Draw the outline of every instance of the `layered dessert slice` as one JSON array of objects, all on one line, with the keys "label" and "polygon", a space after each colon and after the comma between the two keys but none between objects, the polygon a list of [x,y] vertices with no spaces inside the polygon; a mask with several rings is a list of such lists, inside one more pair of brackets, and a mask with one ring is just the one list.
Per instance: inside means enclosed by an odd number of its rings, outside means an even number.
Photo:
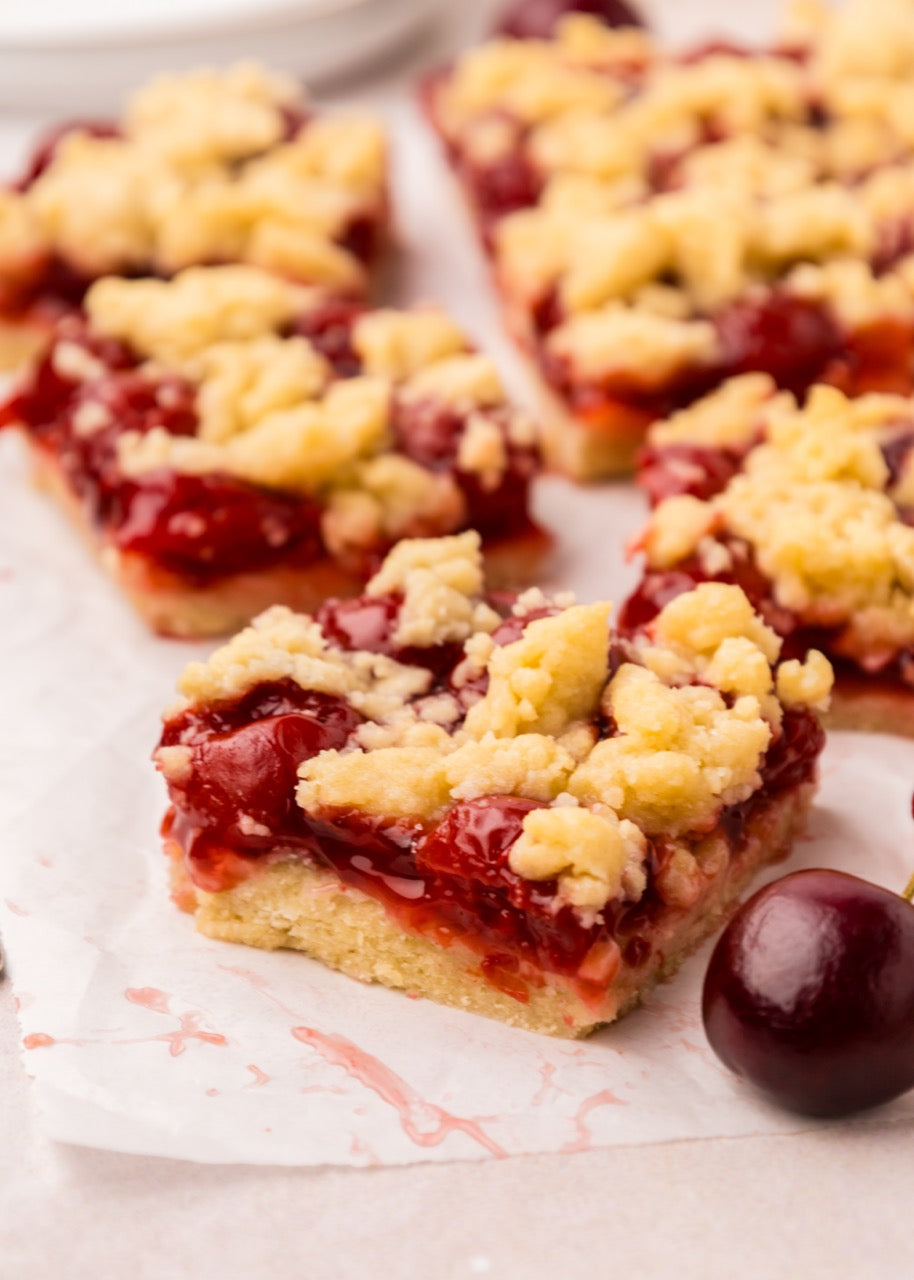
[{"label": "layered dessert slice", "polygon": [[812,647],[827,654],[836,671],[833,723],[850,727],[914,734],[914,399],[873,393],[851,400],[833,387],[813,387],[803,408],[763,377],[750,375],[732,382],[654,429],[642,456],[644,484],[657,504],[637,545],[647,557],[643,581],[622,609],[620,624],[627,635],[640,631],[676,596],[709,581],[740,585],[763,619],[783,638],[785,656],[801,659]]},{"label": "layered dessert slice", "polygon": [[907,0],[852,0],[838,12],[806,6],[808,22],[792,28],[784,45],[759,53],[720,44],[674,57],[637,29],[616,30],[582,14],[565,17],[552,40],[497,40],[469,52],[425,87],[426,104],[481,225],[509,326],[536,368],[546,407],[546,451],[552,464],[583,479],[628,469],[646,427],[736,374],[766,371],[782,389],[801,395],[815,382],[832,383],[848,393],[911,391],[914,344],[914,173],[909,84],[914,69],[914,10]]},{"label": "layered dessert slice", "polygon": [[485,595],[479,537],[468,531],[452,538],[401,541],[357,600],[328,600],[313,617],[271,608],[209,659],[186,668],[155,754],[172,802],[163,826],[177,900],[208,936],[265,948],[294,947],[343,972],[546,1033],[575,1037],[619,1016],[718,925],[759,866],[785,856],[811,802],[823,736],[816,713],[827,703],[832,671],[820,653],[778,664],[779,640],[735,585],[704,584],[680,596],[631,637],[612,636],[607,603],[582,605],[532,589],[518,596]]},{"label": "layered dessert slice", "polygon": [[0,406],[0,422],[22,429],[40,482],[52,490],[93,544],[107,568],[150,624],[161,633],[184,637],[234,630],[273,602],[311,610],[329,594],[357,593],[389,547],[400,537],[445,534],[472,526],[480,530],[497,576],[523,582],[547,540],[528,517],[528,488],[538,462],[536,433],[529,417],[507,404],[494,367],[444,314],[432,308],[370,311],[247,265],[187,269],[171,280],[104,278],[90,287],[81,310],[58,319],[49,349]]},{"label": "layered dessert slice", "polygon": [[169,276],[189,265],[244,262],[353,296],[363,294],[384,234],[386,218],[385,144],[379,125],[369,119],[314,115],[297,82],[249,63],[220,71],[206,70],[158,78],[130,97],[120,121],[73,122],[56,129],[38,144],[21,178],[0,192],[0,355],[7,365],[61,313],[80,302],[90,284],[102,275]]}]

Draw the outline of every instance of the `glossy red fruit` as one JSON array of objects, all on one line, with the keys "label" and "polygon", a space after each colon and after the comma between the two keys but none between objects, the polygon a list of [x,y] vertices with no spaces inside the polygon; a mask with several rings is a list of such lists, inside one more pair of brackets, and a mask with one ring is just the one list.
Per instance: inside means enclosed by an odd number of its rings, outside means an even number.
[{"label": "glossy red fruit", "polygon": [[598,17],[608,25],[616,27],[629,26],[644,26],[643,21],[635,10],[624,0],[519,0],[508,9],[496,28],[500,34],[519,39],[547,39],[552,36],[560,19],[568,13],[581,12]]},{"label": "glossy red fruit", "polygon": [[725,1064],[789,1109],[812,1116],[833,1117],[881,1104],[914,1087],[914,907],[903,897],[850,875],[830,870],[810,870],[791,874],[759,890],[734,916],[713,952],[704,983],[703,1016],[709,1043]]}]

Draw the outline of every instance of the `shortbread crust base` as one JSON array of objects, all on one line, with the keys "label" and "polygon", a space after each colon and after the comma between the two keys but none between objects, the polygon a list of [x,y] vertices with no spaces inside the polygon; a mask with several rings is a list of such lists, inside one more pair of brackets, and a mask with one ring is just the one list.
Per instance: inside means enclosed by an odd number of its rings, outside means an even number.
[{"label": "shortbread crust base", "polygon": [[541,423],[541,445],[546,467],[581,483],[630,476],[634,469],[637,450],[644,440],[649,421],[647,417],[637,419],[609,407],[599,416],[587,421],[578,418],[546,383],[534,360],[528,357],[525,362],[535,383]]},{"label": "shortbread crust base", "polygon": [[494,987],[480,974],[478,954],[457,939],[446,948],[409,931],[376,900],[341,883],[335,872],[296,860],[275,863],[230,890],[209,894],[190,885],[181,860],[175,862],[175,898],[194,912],[197,930],[209,937],[266,949],[287,948],[303,951],[328,966],[360,981],[377,983],[536,1032],[571,1038],[582,1037],[633,1007],[659,981],[673,974],[693,950],[720,926],[759,867],[786,857],[795,836],[802,830],[816,784],[808,783],[765,804],[747,823],[744,843],[689,909],[665,909],[659,925],[666,944],[637,968],[623,967],[604,995],[585,1001],[570,980],[554,974],[541,974],[545,984],[532,990],[526,1004]]},{"label": "shortbread crust base", "polygon": [[546,380],[532,351],[533,339],[528,318],[520,309],[504,302],[503,315],[536,391],[541,428],[541,446],[546,467],[581,482],[595,481],[631,475],[635,466],[635,456],[654,417],[648,413],[609,401],[588,416],[576,414]]},{"label": "shortbread crust base", "polygon": [[[358,595],[364,588],[364,579],[328,557],[304,567],[281,565],[229,575],[206,585],[195,585],[165,571],[142,555],[121,551],[96,532],[54,457],[27,439],[35,484],[50,494],[65,512],[99,561],[145,621],[159,635],[187,639],[214,637],[238,630],[267,607],[280,603],[300,612],[314,613],[328,597]],[[491,590],[522,587],[533,581],[552,541],[546,533],[532,525],[517,535],[484,544],[487,582]]]},{"label": "shortbread crust base", "polygon": [[880,687],[875,684],[868,686],[865,679],[847,681],[838,676],[832,698],[830,710],[822,719],[827,729],[844,729],[865,732],[878,732],[914,738],[914,689]]}]

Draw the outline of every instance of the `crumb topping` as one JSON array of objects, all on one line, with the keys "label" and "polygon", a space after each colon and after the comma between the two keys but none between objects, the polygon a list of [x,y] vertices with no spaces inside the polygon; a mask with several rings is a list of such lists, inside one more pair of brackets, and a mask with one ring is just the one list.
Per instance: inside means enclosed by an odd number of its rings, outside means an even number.
[{"label": "crumb topping", "polygon": [[[788,49],[805,48],[803,60],[787,52],[739,54],[715,49],[686,63],[665,52],[642,33],[610,33],[583,14],[565,19],[551,41],[495,41],[461,57],[435,94],[436,123],[485,189],[490,167],[519,154],[535,176],[539,196],[528,206],[498,219],[494,227],[496,269],[508,295],[531,310],[554,290],[562,314],[549,343],[585,381],[621,370],[651,369],[650,382],[663,380],[684,363],[701,364],[715,357],[714,334],[701,323],[734,300],[778,282],[799,296],[823,303],[840,324],[856,330],[886,315],[914,319],[914,271],[906,260],[872,268],[887,238],[914,214],[914,93],[911,86],[914,15],[907,0],[850,0],[836,11],[823,5],[793,24]],[[656,286],[668,295],[662,314],[644,292]]]},{"label": "crumb topping", "polygon": [[458,353],[465,353],[467,348],[466,337],[448,316],[434,308],[423,308],[411,313],[386,309],[368,312],[357,319],[353,329],[353,345],[366,371],[387,376],[397,381],[402,381],[434,364]]},{"label": "crumb topping", "polygon": [[[452,538],[401,542],[369,585],[369,596],[402,596],[398,643],[417,649],[462,640],[465,657],[444,690],[433,691],[429,670],[372,654],[336,650],[313,620],[273,608],[204,663],[190,664],[180,691],[196,703],[235,697],[260,681],[292,678],[304,687],[345,697],[366,719],[343,749],[323,751],[300,766],[299,803],[309,811],[351,809],[433,825],[454,803],[489,796],[519,796],[539,803],[524,819],[522,835],[510,851],[509,866],[521,878],[557,882],[557,900],[590,919],[615,897],[639,898],[645,884],[643,865],[649,836],[704,832],[712,827],[722,805],[745,801],[760,784],[760,762],[781,721],[781,703],[824,705],[832,670],[821,654],[776,668],[780,639],[756,616],[739,588],[709,583],[672,601],[660,614],[649,635],[630,645],[630,658],[610,673],[609,604],[579,605],[530,591],[511,616],[518,619],[546,606],[560,612],[530,619],[518,640],[499,646],[490,635],[500,618],[482,601],[483,581],[478,537],[471,533]],[[487,675],[488,687],[464,715],[460,665],[466,678]],[[599,732],[602,721],[614,726],[608,737]]]},{"label": "crumb topping", "polygon": [[[749,373],[726,380],[721,386],[688,407],[653,425],[648,432],[649,443],[660,448],[678,444],[691,444],[710,447],[740,446],[751,441],[759,427],[760,414],[775,400],[776,385],[769,375],[761,373]],[[779,399],[778,404],[787,404],[786,399]]]},{"label": "crumb topping", "polygon": [[624,873],[633,859],[641,861],[646,852],[647,843],[643,832],[631,821],[619,818],[613,810],[603,807],[591,809],[567,806],[531,810],[524,818],[522,834],[510,851],[509,862],[512,870],[527,879],[540,880],[557,878],[559,899],[579,909],[600,910],[607,901],[622,896]]},{"label": "crumb topping", "polygon": [[480,537],[474,530],[448,538],[401,541],[388,555],[381,569],[370,582],[366,590],[369,596],[401,591],[403,596],[395,638],[399,645],[426,647],[451,641],[466,641],[475,631],[491,632],[500,620],[491,608],[479,600],[483,590],[483,574]]},{"label": "crumb topping", "polygon": [[815,387],[801,410],[790,397],[778,397],[760,411],[764,442],[748,454],[743,467],[722,492],[705,502],[688,496],[666,500],[654,511],[643,543],[651,567],[668,568],[693,554],[703,537],[735,537],[748,543],[762,572],[771,581],[774,601],[811,624],[839,628],[838,651],[880,664],[914,639],[914,530],[903,519],[889,486],[891,478],[881,445],[911,431],[912,402],[902,397],[870,394],[851,401],[834,388]]},{"label": "crumb topping", "polygon": [[[466,338],[446,315],[430,307],[414,312],[379,311],[362,314],[353,322],[353,343],[363,362],[363,373],[340,379],[327,359],[307,338],[294,333],[294,322],[325,302],[324,295],[247,265],[190,268],[169,280],[102,278],[90,288],[85,302],[92,334],[125,341],[153,376],[175,373],[195,387],[196,430],[193,436],[177,436],[157,427],[145,432],[122,432],[116,444],[123,474],[136,478],[163,467],[190,474],[222,473],[256,484],[321,497],[321,533],[330,552],[343,557],[401,538],[442,534],[466,522],[466,498],[452,471],[421,466],[396,449],[395,416],[418,400],[443,415],[456,414],[455,450],[457,466],[491,490],[499,485],[510,462],[508,448],[518,433],[531,445],[526,417],[507,405],[498,375],[488,358],[468,350]],[[102,425],[103,402],[92,398],[92,379],[104,377],[104,367],[80,344],[59,340],[54,349],[55,368],[85,384],[80,412],[86,426]]]},{"label": "crumb topping", "polygon": [[[45,170],[23,193],[7,193],[4,203],[16,212],[0,219],[0,264],[15,263],[25,241],[45,257],[56,252],[86,276],[147,269],[168,274],[191,264],[229,260],[255,263],[310,282],[357,290],[365,287],[365,266],[337,241],[359,216],[381,217],[384,201],[384,138],[374,121],[356,118],[311,121],[297,82],[250,63],[218,71],[207,69],[157,78],[128,100],[118,136],[102,137],[77,129],[62,138]],[[289,119],[298,113],[304,122],[290,138]]]}]

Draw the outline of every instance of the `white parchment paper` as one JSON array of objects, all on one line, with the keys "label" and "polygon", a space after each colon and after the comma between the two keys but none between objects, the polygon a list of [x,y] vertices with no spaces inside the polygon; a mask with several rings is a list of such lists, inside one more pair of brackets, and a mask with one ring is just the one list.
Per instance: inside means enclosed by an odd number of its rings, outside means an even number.
[{"label": "white parchment paper", "polygon": [[[220,1162],[373,1164],[585,1149],[594,1145],[794,1130],[803,1122],[767,1107],[716,1062],[702,1034],[698,998],[706,950],[635,1014],[584,1043],[557,1042],[346,979],[296,954],[268,954],[203,939],[169,900],[157,833],[165,795],[148,759],[177,672],[198,647],[149,638],[40,496],[29,492],[11,440],[1,453],[4,525],[0,581],[0,669],[3,675],[0,926],[19,1003],[26,1067],[34,1075],[45,1128],[54,1137],[102,1147]],[[914,843],[910,814],[914,745],[872,735],[835,735],[825,757],[821,805],[790,866],[833,865],[900,888],[909,873]],[[575,561],[560,572],[586,598],[619,593],[626,574],[617,549],[639,515],[639,498],[620,486],[582,493],[558,481],[543,484],[539,504]],[[880,1113],[880,1119],[914,1120],[914,1096]]]},{"label": "white parchment paper", "polygon": [[[215,1162],[364,1165],[475,1158],[686,1138],[784,1132],[810,1126],[765,1104],[716,1062],[700,1029],[699,995],[707,948],[641,1010],[584,1043],[554,1041],[347,979],[295,954],[268,954],[203,939],[169,900],[157,833],[166,798],[149,762],[160,716],[183,664],[209,648],[150,638],[44,498],[30,491],[16,440],[0,442],[0,928],[19,1005],[24,1058],[35,1082],[44,1130],[55,1138],[98,1147]],[[515,392],[529,396],[497,324],[481,262],[435,152],[408,103],[383,102],[397,138],[394,161],[403,251],[391,286],[394,297],[440,297],[499,359]],[[825,754],[820,808],[788,866],[837,866],[900,889],[914,860],[910,802],[914,776],[914,744],[871,735],[834,735]],[[620,550],[643,517],[642,501],[629,485],[583,489],[549,479],[537,489],[537,511],[559,537],[548,580],[577,590],[582,599],[622,598],[636,577]],[[914,1095],[878,1112],[879,1121],[914,1122]]]}]

